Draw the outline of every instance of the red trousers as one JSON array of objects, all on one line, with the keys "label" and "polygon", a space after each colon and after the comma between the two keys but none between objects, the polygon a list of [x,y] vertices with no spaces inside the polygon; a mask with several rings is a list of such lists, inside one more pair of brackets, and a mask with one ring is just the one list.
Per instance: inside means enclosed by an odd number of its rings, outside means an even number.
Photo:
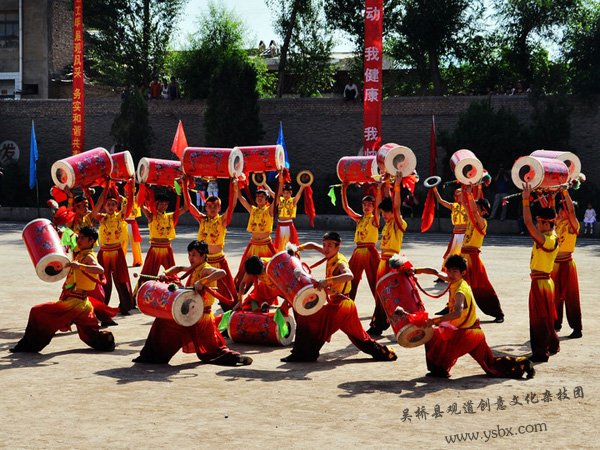
[{"label": "red trousers", "polygon": [[479,249],[469,248],[463,248],[461,253],[467,262],[467,270],[464,278],[471,287],[473,292],[475,301],[477,305],[484,314],[494,317],[499,318],[504,316],[498,297],[488,277],[485,267],[481,258]]},{"label": "red trousers", "polygon": [[80,339],[89,346],[100,351],[112,351],[115,347],[113,333],[100,329],[91,304],[86,298],[78,298],[68,297],[64,300],[40,304],[31,308],[27,325],[24,336],[17,344],[13,351],[22,352],[39,352],[49,344],[57,331],[63,329],[69,329],[71,324],[75,324]]},{"label": "red trousers", "polygon": [[199,359],[206,363],[222,365],[235,365],[238,361],[240,354],[231,350],[227,347],[223,338],[216,328],[213,313],[206,310],[203,316],[197,324],[189,327],[184,327],[169,319],[155,319],[144,346],[135,362],[141,362],[161,364],[167,364],[180,349],[185,353],[196,353]]},{"label": "red trousers", "polygon": [[[371,327],[381,331],[386,330],[390,326],[388,321],[386,312],[380,297],[376,294],[375,301],[376,305],[371,319],[370,326]],[[376,278],[378,282],[384,275],[385,275],[391,271],[389,264],[389,256],[382,256],[378,266]]]},{"label": "red trousers", "polygon": [[450,376],[450,370],[461,356],[468,354],[480,365],[487,375],[494,377],[513,378],[521,378],[528,366],[528,359],[524,357],[495,357],[487,344],[484,333],[480,328],[458,329],[443,328],[435,327],[432,339],[425,344],[427,369],[434,375],[445,377]]},{"label": "red trousers", "polygon": [[278,221],[276,229],[275,239],[274,246],[276,252],[283,251],[287,243],[290,242],[295,245],[299,245],[299,241],[297,231],[294,224],[293,220],[289,220],[284,222]]},{"label": "red trousers", "polygon": [[108,305],[111,297],[113,279],[119,298],[119,309],[122,313],[126,313],[134,307],[135,303],[133,298],[128,270],[124,252],[120,244],[111,244],[113,245],[101,246],[98,255],[98,262],[104,269],[104,273],[107,282],[104,286],[104,302]]},{"label": "red trousers", "polygon": [[358,349],[370,355],[377,360],[388,361],[396,358],[395,353],[388,347],[380,344],[371,338],[362,327],[355,304],[352,300],[332,297],[326,305],[315,314],[308,316],[295,314],[296,324],[296,335],[291,354],[305,361],[316,361],[325,342],[329,342],[333,333],[339,330],[344,332]]},{"label": "red trousers", "polygon": [[563,312],[565,308],[568,324],[574,330],[582,330],[582,321],[578,280],[576,264],[571,255],[567,257],[556,258],[553,270],[551,277],[555,285],[555,305],[557,316],[555,327],[557,330],[562,326]]},{"label": "red trousers", "polygon": [[219,293],[231,301],[226,303],[223,301],[219,300],[219,304],[224,311],[227,311],[231,309],[237,298],[237,292],[229,266],[223,253],[214,255],[209,254],[207,261],[211,267],[224,270],[226,273],[225,277],[217,280],[217,288]]},{"label": "red trousers", "polygon": [[532,274],[531,286],[529,296],[529,307],[530,339],[533,356],[539,359],[547,360],[550,355],[556,353],[560,350],[559,340],[554,327],[556,316],[556,309],[554,303],[554,284],[549,274]]},{"label": "red trousers", "polygon": [[376,290],[377,272],[380,259],[380,255],[376,248],[375,244],[357,244],[357,245],[349,261],[349,267],[352,272],[354,277],[351,283],[351,289],[348,295],[351,299],[356,300],[356,295],[359,283],[361,281],[363,270],[366,274],[368,282],[374,299],[377,298]]}]

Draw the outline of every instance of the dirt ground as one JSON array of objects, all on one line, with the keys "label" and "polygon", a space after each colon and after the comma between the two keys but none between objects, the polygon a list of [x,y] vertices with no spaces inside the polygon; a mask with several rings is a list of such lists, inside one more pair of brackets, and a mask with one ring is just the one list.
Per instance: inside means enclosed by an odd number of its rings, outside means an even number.
[{"label": "dirt ground", "polygon": [[[61,333],[39,354],[12,354],[8,351],[23,334],[31,305],[59,298],[61,283],[44,283],[36,276],[20,235],[23,224],[0,223],[0,268],[5,280],[0,295],[0,404],[4,424],[0,429],[0,448],[242,448],[439,448],[456,447],[589,448],[598,448],[600,381],[597,360],[600,339],[598,290],[594,280],[600,254],[600,242],[580,239],[576,252],[584,321],[583,339],[566,340],[570,330],[566,322],[561,333],[561,351],[547,363],[537,365],[534,380],[489,379],[469,356],[460,359],[448,380],[427,378],[423,347],[409,349],[398,346],[388,330],[381,340],[394,347],[399,357],[396,362],[376,362],[358,351],[341,332],[335,334],[316,363],[288,364],[279,361],[290,349],[229,343],[232,348],[255,358],[251,366],[232,368],[201,364],[194,355],[178,353],[168,366],[137,365],[131,362],[143,345],[153,319],[142,314],[116,318],[120,325],[111,328],[117,341],[116,352],[105,354],[88,349],[74,333]],[[528,303],[530,239],[526,237],[489,236],[482,254],[491,280],[499,294],[507,320],[502,324],[492,323],[480,314],[489,344],[495,352],[521,356],[529,353]],[[438,266],[449,236],[410,233],[406,236],[403,251],[417,266]],[[234,272],[248,237],[244,230],[234,229],[229,232],[227,253]],[[365,279],[359,290],[357,303],[363,324],[366,328],[374,304]],[[194,228],[181,228],[174,245],[177,263],[187,263],[185,246],[196,235]],[[440,310],[445,300],[423,298],[430,313]],[[344,232],[343,254],[351,256],[352,233]],[[320,240],[321,231],[300,232],[301,241]],[[435,289],[432,277],[421,275],[422,286]],[[308,263],[316,261],[319,255],[306,253]],[[325,269],[316,268],[317,277]],[[112,305],[118,302],[113,292]]]}]

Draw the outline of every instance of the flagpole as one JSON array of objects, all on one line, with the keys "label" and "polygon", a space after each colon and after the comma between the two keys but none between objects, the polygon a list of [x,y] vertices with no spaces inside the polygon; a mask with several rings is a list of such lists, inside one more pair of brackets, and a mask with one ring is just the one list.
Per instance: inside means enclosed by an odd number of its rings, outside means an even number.
[{"label": "flagpole", "polygon": [[38,217],[41,217],[40,203],[39,194],[39,185],[37,168],[37,164],[36,163],[35,169],[36,189],[36,197],[37,211]]}]

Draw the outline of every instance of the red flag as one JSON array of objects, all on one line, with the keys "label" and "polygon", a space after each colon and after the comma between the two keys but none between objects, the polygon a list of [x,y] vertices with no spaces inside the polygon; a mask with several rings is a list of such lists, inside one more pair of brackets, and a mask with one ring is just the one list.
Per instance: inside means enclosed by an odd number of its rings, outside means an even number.
[{"label": "red flag", "polygon": [[422,233],[426,232],[432,225],[434,220],[435,212],[435,207],[436,203],[434,194],[433,189],[430,189],[427,196],[422,215],[421,228]]},{"label": "red flag", "polygon": [[437,175],[437,150],[436,139],[435,122],[435,118],[436,117],[432,116],[432,121],[430,137],[430,146],[429,169],[429,176],[433,176]]},{"label": "red flag", "polygon": [[184,150],[188,145],[181,120],[180,119],[177,129],[172,146],[171,151],[174,154],[181,160]]},{"label": "red flag", "polygon": [[382,87],[382,73],[383,51],[382,39],[383,27],[383,0],[365,0],[365,37],[364,60],[364,105],[363,120],[364,124],[363,137],[363,143],[364,155],[375,155],[381,144]]},{"label": "red flag", "polygon": [[314,228],[314,220],[316,216],[316,212],[313,199],[313,192],[311,186],[306,186],[303,193],[304,197],[304,203],[305,213],[308,217],[310,226]]}]

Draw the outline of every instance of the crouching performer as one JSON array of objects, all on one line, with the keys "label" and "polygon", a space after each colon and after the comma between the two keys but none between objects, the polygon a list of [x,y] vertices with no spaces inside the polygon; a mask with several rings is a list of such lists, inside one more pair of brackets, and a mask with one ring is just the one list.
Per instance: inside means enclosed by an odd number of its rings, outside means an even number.
[{"label": "crouching performer", "polygon": [[283,362],[299,362],[316,361],[323,345],[330,340],[332,335],[338,330],[342,330],[356,347],[379,361],[392,361],[397,359],[396,354],[390,348],[375,341],[366,333],[360,321],[355,303],[347,295],[350,291],[353,277],[346,258],[339,251],[341,243],[340,235],[335,232],[327,232],[323,237],[322,245],[311,242],[300,245],[297,250],[317,250],[325,256],[326,264],[326,278],[318,283],[318,288],[329,290],[328,302],[317,312],[309,316],[296,315],[297,328],[295,341],[290,355],[282,359]]},{"label": "crouching performer", "polygon": [[442,325],[434,328],[433,338],[425,344],[427,367],[429,371],[428,376],[448,378],[451,370],[461,356],[468,354],[480,365],[488,376],[507,378],[522,378],[526,372],[528,378],[532,378],[535,373],[532,363],[525,357],[494,356],[486,341],[485,336],[477,317],[473,294],[471,288],[464,278],[467,268],[466,260],[461,256],[452,254],[444,263],[447,273],[447,277],[432,268],[415,269],[415,273],[428,273],[447,279],[449,286],[449,312],[444,315],[428,320],[428,325]]},{"label": "crouching performer", "polygon": [[60,299],[56,302],[50,302],[37,305],[31,309],[27,326],[23,337],[14,348],[10,349],[11,352],[39,352],[49,344],[57,331],[63,329],[68,329],[71,324],[75,324],[81,340],[89,346],[100,351],[113,351],[116,346],[112,332],[105,330],[100,330],[98,321],[94,313],[94,309],[88,297],[88,292],[94,291],[104,270],[97,260],[93,250],[94,244],[98,238],[98,233],[95,228],[86,226],[80,229],[77,238],[77,245],[73,260],[68,264],[69,270]]},{"label": "crouching performer", "polygon": [[167,364],[180,349],[185,353],[196,353],[199,359],[205,363],[228,366],[247,365],[252,364],[252,359],[229,349],[215,324],[215,319],[211,309],[215,299],[208,291],[215,282],[225,276],[225,270],[210,267],[207,262],[208,246],[204,241],[193,240],[188,246],[188,258],[191,266],[174,266],[165,271],[165,276],[169,277],[183,271],[186,273],[182,278],[189,276],[186,286],[191,287],[203,297],[204,303],[204,311],[199,321],[194,325],[187,327],[177,324],[174,320],[156,318],[152,326],[144,346],[140,352],[140,356],[132,361],[140,363]]}]

